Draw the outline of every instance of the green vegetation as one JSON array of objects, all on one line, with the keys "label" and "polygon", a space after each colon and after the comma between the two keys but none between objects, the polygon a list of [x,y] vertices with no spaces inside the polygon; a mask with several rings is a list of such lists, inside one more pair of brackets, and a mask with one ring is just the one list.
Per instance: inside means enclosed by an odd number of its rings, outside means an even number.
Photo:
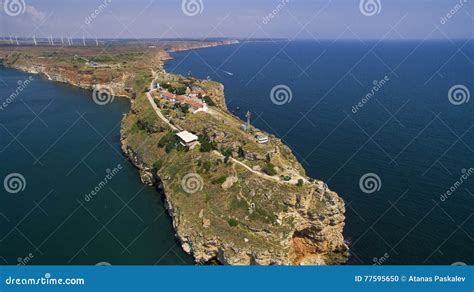
[{"label": "green vegetation", "polygon": [[298,181],[296,185],[300,187],[303,186],[304,182],[303,179],[298,179]]},{"label": "green vegetation", "polygon": [[245,158],[245,154],[243,149],[240,145],[238,149],[238,154],[239,158]]},{"label": "green vegetation", "polygon": [[205,96],[202,98],[204,102],[207,102],[205,103],[209,106],[216,106],[215,102],[208,96]]},{"label": "green vegetation", "polygon": [[162,160],[158,160],[153,163],[153,168],[155,172],[160,170],[161,169],[163,165],[163,161]]},{"label": "green vegetation", "polygon": [[211,181],[212,184],[218,185],[222,184],[226,181],[227,177],[228,176],[222,176],[218,178]]},{"label": "green vegetation", "polygon": [[158,143],[158,147],[163,148],[165,148],[166,153],[170,153],[173,149],[176,149],[178,142],[176,137],[174,133],[173,132],[169,132],[163,136],[159,141]]},{"label": "green vegetation", "polygon": [[173,84],[171,84],[167,82],[158,82],[162,88],[163,88],[174,94],[179,95],[183,95],[186,93],[187,87],[187,86],[181,83],[173,82]]},{"label": "green vegetation", "polygon": [[94,56],[90,58],[90,61],[101,63],[115,63],[127,61],[132,61],[139,60],[145,55],[142,53],[126,53],[122,54],[118,54],[114,55],[104,54]]},{"label": "green vegetation", "polygon": [[232,155],[232,149],[230,148],[228,148],[224,150],[223,149],[222,154],[223,154],[225,158],[224,159],[224,163],[228,163],[229,160]]},{"label": "green vegetation", "polygon": [[273,214],[262,208],[256,208],[255,210],[250,216],[251,219],[258,220],[265,223],[271,223],[275,222],[277,217]]},{"label": "green vegetation", "polygon": [[246,201],[244,200],[240,200],[235,197],[234,197],[230,205],[230,210],[239,210],[237,209],[245,210],[245,212],[248,208],[248,205]]},{"label": "green vegetation", "polygon": [[210,161],[206,160],[202,162],[200,161],[202,160],[198,160],[197,165],[199,168],[200,166],[203,171],[203,172],[208,173],[211,168],[212,165]]},{"label": "green vegetation", "polygon": [[229,226],[234,227],[238,226],[239,222],[235,219],[234,218],[230,218],[228,221]]},{"label": "green vegetation", "polygon": [[264,166],[262,170],[263,170],[263,172],[270,176],[273,176],[277,174],[276,170],[274,169],[275,167],[272,163],[268,162],[267,162],[265,166]]},{"label": "green vegetation", "polygon": [[182,111],[182,112],[186,114],[187,112],[188,114],[190,106],[186,104],[181,104],[177,103],[174,105],[174,109],[178,109]]},{"label": "green vegetation", "polygon": [[201,145],[200,148],[200,152],[211,152],[211,151],[216,149],[216,143],[210,141],[210,140],[207,135],[202,135],[200,136],[199,137],[199,141]]}]

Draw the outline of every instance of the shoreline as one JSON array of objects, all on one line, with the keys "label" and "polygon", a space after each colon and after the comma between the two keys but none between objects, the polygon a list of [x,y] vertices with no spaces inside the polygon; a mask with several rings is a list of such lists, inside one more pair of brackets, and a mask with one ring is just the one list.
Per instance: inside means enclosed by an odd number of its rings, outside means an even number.
[{"label": "shoreline", "polygon": [[[121,131],[121,147],[122,151],[129,161],[139,170],[139,174],[143,183],[154,186],[158,192],[164,194],[165,207],[172,220],[176,238],[178,239],[182,246],[183,250],[187,253],[192,254],[196,258],[196,250],[193,250],[194,245],[193,240],[186,236],[182,236],[179,231],[176,221],[176,209],[168,196],[166,191],[163,187],[163,182],[159,176],[152,173],[152,168],[148,165],[124,142],[126,138]],[[34,70],[30,70],[26,67],[4,66],[7,68],[11,68],[32,74],[38,74],[50,81],[60,82],[88,90],[93,90],[95,84],[82,84],[74,82],[72,80],[59,75],[51,75],[44,71],[40,72]],[[165,62],[173,58],[170,53],[180,52],[197,49],[201,49],[225,45],[238,44],[238,42],[230,42],[232,43],[204,45],[193,46],[176,50],[165,51],[169,58],[161,59],[161,69],[163,73],[175,76],[179,76],[178,74],[170,73],[165,70]],[[234,119],[241,120],[228,110],[224,93],[222,93],[223,102],[226,107],[219,109]],[[131,105],[128,115],[132,110],[134,100],[128,95],[114,94],[114,96],[128,98]],[[337,197],[329,199],[332,201],[336,198],[342,201],[342,207],[344,211],[344,202],[337,194],[333,193]],[[349,250],[345,242],[342,247],[337,247],[343,250]],[[219,261],[225,264],[229,264],[229,262],[221,257]],[[126,117],[125,115],[121,122],[123,127]],[[303,177],[308,180],[310,178],[303,173]],[[223,83],[212,81],[221,85],[223,89]],[[322,181],[320,188],[325,188]],[[327,195],[327,190],[322,191]],[[298,244],[306,245],[302,242]]]}]

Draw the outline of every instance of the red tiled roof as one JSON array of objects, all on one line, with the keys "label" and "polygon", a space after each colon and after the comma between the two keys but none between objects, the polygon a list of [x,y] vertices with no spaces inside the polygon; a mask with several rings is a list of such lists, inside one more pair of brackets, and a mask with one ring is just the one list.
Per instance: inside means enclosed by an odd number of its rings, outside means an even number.
[{"label": "red tiled roof", "polygon": [[173,99],[182,104],[187,104],[195,108],[199,108],[203,107],[203,103],[200,101],[194,100],[182,95],[176,95],[167,91],[161,91],[160,94],[165,97],[169,99]]},{"label": "red tiled roof", "polygon": [[161,94],[162,95],[165,97],[172,99],[175,99],[176,96],[173,94],[167,91],[162,91]]},{"label": "red tiled roof", "polygon": [[199,108],[203,106],[203,104],[202,102],[190,99],[185,96],[181,95],[175,97],[176,101],[177,101],[180,103],[188,104],[189,105],[196,108]]}]

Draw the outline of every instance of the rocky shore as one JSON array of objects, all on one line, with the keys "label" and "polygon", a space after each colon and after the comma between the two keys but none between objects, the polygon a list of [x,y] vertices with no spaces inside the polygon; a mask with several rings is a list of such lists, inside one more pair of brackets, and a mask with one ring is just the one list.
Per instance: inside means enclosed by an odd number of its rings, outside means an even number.
[{"label": "rocky shore", "polygon": [[[167,128],[150,111],[148,103],[141,93],[142,88],[131,88],[128,84],[134,73],[127,72],[107,82],[99,81],[91,75],[81,74],[74,68],[65,68],[42,65],[39,59],[33,63],[17,62],[6,65],[35,74],[42,74],[52,81],[62,82],[87,89],[93,89],[98,83],[107,85],[118,95],[130,98],[132,104],[130,112],[124,117],[121,132],[122,151],[139,171],[143,183],[153,186],[164,196],[165,205],[172,220],[176,235],[184,251],[192,255],[197,263],[217,262],[230,265],[323,265],[342,264],[347,260],[348,248],[344,241],[343,235],[345,206],[343,200],[323,183],[306,177],[303,169],[286,145],[274,137],[272,147],[285,150],[284,160],[303,175],[308,182],[301,186],[278,184],[265,180],[241,167],[222,162],[222,158],[197,151],[167,153],[156,147],[157,142],[168,132]],[[211,134],[212,142],[226,148],[231,141],[234,147],[231,156],[236,158],[240,154],[236,150],[246,146],[245,138],[227,133],[217,126],[200,128],[196,122],[194,133]],[[226,110],[223,84],[214,83],[214,87],[210,88],[218,110],[225,118],[216,121],[216,125],[238,123],[237,119]],[[202,192],[190,195],[182,191],[182,180],[191,173],[199,173]],[[256,163],[261,163],[270,156],[255,151],[245,150],[243,159]],[[213,43],[177,47],[169,51],[176,51],[220,45]],[[161,52],[148,66],[161,66],[169,54]],[[176,123],[191,124],[185,119]],[[224,182],[214,183],[223,177]],[[207,170],[202,165],[211,164]],[[207,121],[210,117],[202,116]]]}]

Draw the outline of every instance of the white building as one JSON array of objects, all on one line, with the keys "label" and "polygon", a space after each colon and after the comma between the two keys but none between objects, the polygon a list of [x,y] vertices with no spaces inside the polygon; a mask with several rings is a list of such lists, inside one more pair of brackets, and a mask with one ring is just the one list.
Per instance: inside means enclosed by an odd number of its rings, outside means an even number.
[{"label": "white building", "polygon": [[260,144],[265,144],[269,142],[269,140],[268,136],[258,135],[256,137],[256,142]]},{"label": "white building", "polygon": [[188,147],[192,147],[198,140],[198,136],[195,135],[187,131],[183,131],[181,132],[176,134],[176,135],[179,139],[181,145]]}]

